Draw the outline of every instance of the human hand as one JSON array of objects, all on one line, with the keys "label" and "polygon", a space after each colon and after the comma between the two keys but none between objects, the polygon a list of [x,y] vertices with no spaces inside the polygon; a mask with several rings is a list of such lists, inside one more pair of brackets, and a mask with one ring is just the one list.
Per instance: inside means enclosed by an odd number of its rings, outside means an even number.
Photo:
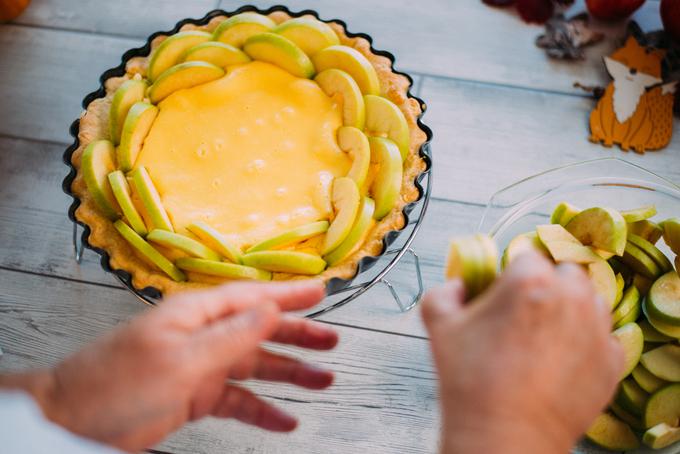
[{"label": "human hand", "polygon": [[260,345],[265,340],[319,350],[332,349],[339,339],[333,330],[319,323],[283,315],[282,311],[306,309],[318,303],[325,293],[320,282],[305,281],[297,283],[264,284],[236,283],[209,290],[170,297],[158,307],[135,319],[57,365],[54,369],[28,381],[42,385],[31,390],[48,418],[77,434],[132,452],[151,446],[185,423],[209,415],[234,419],[273,431],[291,431],[297,426],[294,418],[228,380],[256,379],[285,382],[311,389],[324,389],[332,384],[333,374],[295,359],[265,351]]},{"label": "human hand", "polygon": [[423,301],[423,317],[431,338],[434,359],[438,370],[443,422],[442,453],[480,452],[527,453],[567,453],[611,399],[623,368],[622,348],[610,335],[611,322],[609,309],[599,298],[584,271],[578,265],[566,264],[554,266],[538,254],[531,253],[517,258],[490,289],[464,308],[464,290],[460,281],[453,281],[429,292]]}]

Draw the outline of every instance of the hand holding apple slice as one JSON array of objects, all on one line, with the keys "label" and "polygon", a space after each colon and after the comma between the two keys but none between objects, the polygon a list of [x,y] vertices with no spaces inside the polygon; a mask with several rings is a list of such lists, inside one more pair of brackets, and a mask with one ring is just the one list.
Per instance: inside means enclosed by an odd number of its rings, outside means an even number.
[{"label": "hand holding apple slice", "polygon": [[365,105],[363,96],[359,87],[355,80],[347,73],[338,69],[331,68],[323,71],[318,74],[314,80],[324,92],[328,96],[335,100],[337,99],[341,104],[343,116],[343,125],[363,129],[365,124]]},{"label": "hand holding apple slice", "polygon": [[108,174],[115,170],[115,164],[114,149],[112,143],[106,140],[101,140],[90,143],[83,153],[81,163],[84,179],[89,192],[95,202],[103,214],[109,219],[114,220],[118,217],[118,204],[114,196],[110,185],[107,178]]},{"label": "hand holding apple slice", "polygon": [[194,30],[177,33],[165,39],[152,53],[147,72],[148,77],[151,81],[155,81],[162,73],[177,63],[182,55],[190,48],[202,43],[209,41],[212,37],[210,33]]},{"label": "hand holding apple slice", "polygon": [[403,169],[401,156],[398,148],[391,140],[377,137],[370,137],[369,141],[371,152],[371,164],[377,164],[378,168],[375,178],[371,186],[370,192],[376,204],[374,219],[379,220],[386,216],[394,207],[400,195],[403,176]]},{"label": "hand holding apple slice", "polygon": [[322,248],[322,254],[324,255],[334,250],[347,238],[356,219],[361,199],[358,187],[354,181],[347,177],[343,177],[334,179],[332,191],[332,201],[335,212],[335,216],[328,229]]},{"label": "hand holding apple slice", "polygon": [[124,82],[116,91],[112,100],[109,122],[111,139],[114,145],[120,144],[121,135],[124,123],[130,109],[135,103],[143,101],[148,85],[146,81],[133,79]]},{"label": "hand holding apple slice", "polygon": [[130,192],[130,188],[126,178],[122,171],[118,170],[108,174],[108,180],[112,190],[113,194],[122,210],[124,217],[136,233],[142,236],[146,235],[148,231],[142,217],[139,213],[134,205]]},{"label": "hand holding apple slice", "polygon": [[484,291],[496,279],[498,256],[497,247],[491,238],[484,235],[478,234],[473,236],[457,238],[451,241],[445,274],[447,279],[459,278],[463,281],[466,292],[466,299],[472,299]]},{"label": "hand holding apple slice", "polygon": [[365,134],[357,128],[344,126],[338,129],[337,137],[338,147],[349,155],[352,160],[352,165],[347,176],[356,182],[358,188],[362,189],[367,177],[371,160],[371,151],[369,141]]},{"label": "hand holding apple slice", "polygon": [[322,50],[315,54],[312,58],[315,67],[318,72],[333,68],[342,70],[350,75],[357,83],[363,94],[380,95],[380,83],[375,69],[369,61],[362,53],[355,49],[344,45],[333,45]]},{"label": "hand holding apple slice", "polygon": [[132,169],[142,148],[144,142],[158,113],[158,108],[150,104],[143,102],[136,102],[129,110],[122,129],[120,144],[117,149],[116,153],[118,165],[123,172],[127,172]]},{"label": "hand holding apple slice", "polygon": [[225,43],[233,46],[237,48],[241,48],[249,37],[269,31],[276,27],[276,23],[266,16],[251,12],[245,12],[231,17],[221,23],[214,31],[213,38],[216,41]]},{"label": "hand holding apple slice", "polygon": [[293,42],[282,36],[272,33],[261,33],[248,38],[243,47],[244,52],[252,59],[269,63],[278,66],[293,75],[297,77],[309,79],[313,77],[315,73],[315,68],[308,56],[297,46]]}]

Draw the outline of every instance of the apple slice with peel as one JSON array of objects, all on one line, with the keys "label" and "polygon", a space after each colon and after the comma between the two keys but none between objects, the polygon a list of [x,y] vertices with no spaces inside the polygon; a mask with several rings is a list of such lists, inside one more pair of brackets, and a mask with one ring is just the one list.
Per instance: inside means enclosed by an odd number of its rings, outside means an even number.
[{"label": "apple slice with peel", "polygon": [[176,91],[204,84],[220,78],[225,74],[224,69],[209,63],[201,61],[189,61],[191,62],[180,63],[161,73],[153,84],[149,89],[148,94],[149,98],[152,103],[157,104]]},{"label": "apple slice with peel", "polygon": [[272,31],[285,37],[293,42],[304,51],[307,55],[312,56],[327,47],[340,44],[339,38],[330,26],[325,23],[315,19],[305,17],[291,18],[278,26]]},{"label": "apple slice with peel", "polygon": [[641,295],[646,296],[651,288],[654,282],[654,280],[640,274],[635,274],[633,277],[632,284],[640,290]]},{"label": "apple slice with peel", "polygon": [[373,215],[375,208],[375,204],[373,200],[364,196],[355,222],[349,234],[343,242],[335,249],[327,254],[323,257],[329,266],[333,266],[341,262],[354,253],[363,243],[368,233],[374,224]]},{"label": "apple slice with peel", "polygon": [[671,342],[675,339],[660,332],[653,327],[648,320],[642,320],[638,323],[643,332],[644,339],[646,343],[664,343]]},{"label": "apple slice with peel", "polygon": [[349,155],[352,160],[352,166],[346,176],[350,178],[357,184],[358,188],[363,188],[365,182],[367,177],[371,159],[371,151],[368,139],[364,133],[357,128],[345,126],[338,129],[337,137],[338,147]]},{"label": "apple slice with peel", "polygon": [[332,191],[332,202],[335,212],[335,216],[330,225],[326,234],[322,248],[322,254],[325,255],[338,247],[348,236],[356,219],[361,201],[359,190],[354,180],[347,177],[343,177],[334,179]]},{"label": "apple slice with peel", "polygon": [[143,219],[136,208],[131,197],[129,185],[125,176],[122,171],[117,170],[108,174],[108,180],[114,196],[120,207],[126,220],[136,233],[142,236],[147,235],[147,229]]},{"label": "apple slice with peel", "polygon": [[408,124],[403,113],[398,106],[386,98],[374,95],[367,95],[363,97],[366,111],[365,130],[369,136],[386,137],[393,141],[399,148],[403,162],[405,161],[409,153],[410,135]]},{"label": "apple slice with peel", "polygon": [[655,281],[650,290],[647,299],[647,308],[649,315],[660,321],[673,325],[680,326],[680,277],[675,271],[671,271],[661,277]]},{"label": "apple slice with peel", "polygon": [[639,430],[645,430],[645,427],[641,417],[634,415],[615,402],[611,402],[609,407],[612,413],[618,418],[629,425],[634,429]]},{"label": "apple slice with peel", "polygon": [[227,240],[221,233],[204,222],[197,221],[187,226],[187,230],[197,237],[207,246],[220,254],[232,262],[239,264],[241,263],[241,251]]},{"label": "apple slice with peel", "polygon": [[622,318],[618,322],[614,324],[613,329],[617,329],[627,324],[636,322],[642,313],[641,308],[641,304],[637,304]]},{"label": "apple slice with peel", "polygon": [[595,253],[588,247],[565,241],[547,242],[545,245],[556,263],[568,262],[580,264],[587,264],[603,260],[600,256]]},{"label": "apple slice with peel", "polygon": [[369,141],[371,153],[371,163],[377,165],[378,169],[369,191],[376,204],[376,208],[374,214],[374,219],[379,220],[386,216],[394,207],[400,196],[403,173],[403,167],[400,152],[395,143],[388,139],[376,137],[370,137]]},{"label": "apple slice with peel", "polygon": [[380,95],[380,83],[375,69],[368,59],[360,52],[354,48],[342,45],[334,45],[326,48],[315,54],[312,58],[315,67],[318,72],[333,68],[339,69],[349,74],[357,83],[363,94]]},{"label": "apple slice with peel", "polygon": [[631,242],[627,242],[625,246],[623,257],[620,260],[636,272],[650,279],[655,279],[662,274],[662,270],[650,256],[637,246]]},{"label": "apple slice with peel", "polygon": [[648,371],[642,364],[638,364],[632,372],[632,377],[638,384],[642,389],[649,393],[653,393],[657,391],[661,388],[669,384],[667,381],[660,379]]},{"label": "apple slice with peel", "polygon": [[268,17],[252,12],[244,12],[231,17],[221,23],[214,31],[213,38],[216,41],[226,43],[240,49],[249,37],[272,30],[276,27],[276,23]]},{"label": "apple slice with peel", "polygon": [[639,316],[641,303],[640,300],[640,294],[638,290],[635,286],[630,286],[625,291],[622,299],[619,305],[615,309],[612,314],[612,320],[613,326],[615,326],[630,313],[633,312]]},{"label": "apple slice with peel", "polygon": [[496,277],[497,271],[498,251],[495,243],[489,236],[477,234],[473,236],[454,238],[450,244],[445,275],[447,279],[461,279],[465,287],[467,300],[474,298],[490,286]]},{"label": "apple slice with peel", "polygon": [[619,341],[624,351],[624,369],[621,376],[623,378],[629,375],[639,362],[641,357],[644,341],[642,331],[636,323],[629,323],[611,332],[612,336]]},{"label": "apple slice with peel", "polygon": [[625,286],[625,281],[621,273],[617,273],[619,274],[616,274],[616,279],[617,287],[616,300],[614,306],[615,308],[620,303],[623,297],[623,294]]},{"label": "apple slice with peel", "polygon": [[664,221],[659,224],[663,231],[663,237],[665,242],[672,251],[676,254],[680,255],[680,218],[672,218]]},{"label": "apple slice with peel", "polygon": [[649,399],[645,408],[644,417],[644,422],[647,427],[653,427],[661,423],[665,423],[671,426],[676,427],[680,425],[680,383],[675,383],[662,388],[653,394]]},{"label": "apple slice with peel", "polygon": [[174,231],[171,221],[163,205],[159,194],[154,185],[152,180],[145,167],[142,166],[137,168],[130,173],[131,183],[133,191],[139,196],[152,224],[152,228],[166,230],[171,232]]},{"label": "apple slice with peel", "polygon": [[640,445],[637,437],[629,425],[609,413],[604,413],[597,417],[585,434],[588,439],[595,444],[605,449],[617,451],[627,451],[637,449]]},{"label": "apple slice with peel", "polygon": [[176,262],[176,266],[184,271],[200,273],[205,275],[221,277],[231,279],[242,279],[261,280],[266,281],[271,280],[272,276],[271,272],[243,265],[232,263],[195,258],[179,258]]},{"label": "apple slice with peel", "polygon": [[680,382],[680,346],[672,343],[668,343],[647,352],[643,354],[640,361],[650,373],[661,379],[672,382]]},{"label": "apple slice with peel", "polygon": [[113,193],[107,177],[109,173],[115,170],[115,154],[113,144],[107,140],[100,140],[91,143],[87,146],[82,156],[81,166],[83,173],[83,177],[89,192],[102,214],[111,220],[115,220],[119,217],[118,213],[119,207]]},{"label": "apple slice with peel", "polygon": [[120,143],[117,149],[116,153],[118,165],[123,172],[127,172],[132,169],[142,148],[144,140],[148,134],[159,111],[157,107],[145,102],[136,102],[129,110],[123,126]]},{"label": "apple slice with peel", "polygon": [[562,225],[563,227],[567,225],[581,210],[577,207],[567,202],[560,202],[555,208],[551,216],[550,223]]},{"label": "apple slice with peel", "polygon": [[642,305],[643,311],[646,315],[649,322],[657,331],[667,336],[680,340],[680,327],[658,320],[653,316],[648,313],[647,307],[647,303],[645,300]]},{"label": "apple slice with peel", "polygon": [[544,245],[554,242],[569,242],[578,245],[582,245],[580,241],[560,225],[554,224],[547,224],[545,225],[539,225],[536,227],[536,231],[539,238]]},{"label": "apple slice with peel", "polygon": [[212,34],[201,31],[193,30],[191,31],[179,32],[165,39],[152,53],[149,62],[147,73],[148,78],[154,82],[160,75],[178,62],[182,56],[188,49],[197,45],[211,40]]},{"label": "apple slice with peel", "polygon": [[273,33],[261,33],[248,38],[243,47],[244,52],[252,59],[269,63],[277,66],[288,72],[294,76],[308,79],[313,77],[315,73],[315,68],[308,56],[296,45],[291,41],[284,37]]},{"label": "apple slice with peel", "polygon": [[598,295],[600,295],[609,307],[613,308],[616,303],[617,293],[617,288],[616,277],[611,267],[605,260],[601,259],[599,261],[595,261],[587,265],[587,269],[590,279],[593,284]]},{"label": "apple slice with peel", "polygon": [[646,253],[659,267],[663,273],[673,270],[673,265],[663,252],[660,251],[655,245],[639,236],[628,233],[628,241],[636,246]]},{"label": "apple slice with peel", "polygon": [[174,280],[179,282],[186,280],[186,276],[175,265],[141,237],[130,227],[122,221],[119,220],[114,223],[114,226],[124,239],[142,255],[147,261],[156,266],[164,272]]},{"label": "apple slice with peel", "polygon": [[638,208],[629,210],[623,210],[619,212],[627,223],[632,223],[644,220],[651,218],[657,214],[657,210],[655,205],[649,205]]},{"label": "apple slice with peel", "polygon": [[626,245],[627,229],[627,225],[621,214],[617,211],[609,208],[601,207],[593,207],[580,212],[567,224],[566,229],[580,241],[583,245],[591,245],[596,248],[611,252],[619,256],[623,255],[624,249]]},{"label": "apple slice with peel", "polygon": [[355,80],[347,73],[338,69],[331,68],[320,72],[314,79],[326,95],[335,100],[339,100],[341,104],[343,119],[343,125],[363,129],[365,124],[365,105],[363,96],[359,87]]},{"label": "apple slice with peel", "polygon": [[621,382],[619,390],[616,396],[616,402],[628,411],[637,416],[644,416],[644,409],[650,395],[644,391],[631,377],[623,379]]},{"label": "apple slice with peel", "polygon": [[247,63],[251,61],[250,57],[241,50],[231,45],[220,42],[209,41],[192,47],[186,51],[182,58],[182,62],[201,61],[209,63],[221,68],[226,68],[233,65]]},{"label": "apple slice with peel", "polygon": [[124,82],[116,91],[113,97],[110,110],[109,123],[111,139],[114,145],[119,145],[124,123],[130,109],[135,103],[143,101],[149,84],[144,80],[131,79]]},{"label": "apple slice with peel", "polygon": [[663,234],[663,229],[657,224],[651,221],[647,220],[644,220],[628,224],[628,234],[634,234],[639,236],[645,239],[651,243],[656,244]]},{"label": "apple slice with peel", "polygon": [[653,449],[661,449],[669,446],[679,441],[680,441],[680,427],[673,427],[665,423],[661,423],[647,430],[643,435],[643,443],[652,448]]},{"label": "apple slice with peel", "polygon": [[180,234],[158,229],[154,229],[148,234],[146,239],[149,241],[165,247],[179,250],[193,257],[209,260],[218,261],[222,258],[218,253],[198,241]]},{"label": "apple slice with peel", "polygon": [[503,269],[509,265],[513,261],[522,254],[528,251],[534,251],[548,257],[550,255],[548,251],[540,240],[536,232],[526,232],[528,233],[520,234],[511,240],[505,250],[501,259],[501,268]]},{"label": "apple slice with peel", "polygon": [[243,263],[244,265],[275,272],[289,273],[307,275],[316,275],[322,272],[326,267],[326,262],[320,257],[314,254],[296,251],[280,250],[261,251],[249,253],[243,256]]},{"label": "apple slice with peel", "polygon": [[261,251],[280,248],[304,241],[315,236],[325,233],[329,230],[329,221],[318,221],[312,223],[300,226],[258,243],[246,250],[246,253]]}]

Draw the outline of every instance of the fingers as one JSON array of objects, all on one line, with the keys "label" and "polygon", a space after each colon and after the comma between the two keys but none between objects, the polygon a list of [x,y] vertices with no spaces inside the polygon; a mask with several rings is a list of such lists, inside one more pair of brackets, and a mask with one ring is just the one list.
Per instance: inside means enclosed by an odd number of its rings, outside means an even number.
[{"label": "fingers", "polygon": [[318,350],[328,350],[334,348],[338,342],[338,335],[335,330],[324,324],[305,319],[288,316],[283,316],[278,329],[270,339],[271,341],[306,348]]},{"label": "fingers", "polygon": [[327,388],[332,384],[334,376],[331,371],[321,369],[313,365],[299,360],[260,349],[254,361],[248,359],[233,369],[230,375],[231,379],[242,380],[252,378],[269,381],[289,383],[298,386],[310,389],[318,390]]},{"label": "fingers", "polygon": [[268,430],[278,432],[289,432],[295,429],[297,425],[297,420],[285,412],[262,400],[249,391],[234,385],[226,385],[223,393],[212,413],[213,416],[225,418],[233,418],[245,423]]},{"label": "fingers", "polygon": [[458,279],[448,282],[438,287],[433,288],[426,293],[422,301],[422,315],[425,325],[429,329],[439,320],[448,319],[457,315],[462,310],[464,299],[464,287],[462,282]]}]

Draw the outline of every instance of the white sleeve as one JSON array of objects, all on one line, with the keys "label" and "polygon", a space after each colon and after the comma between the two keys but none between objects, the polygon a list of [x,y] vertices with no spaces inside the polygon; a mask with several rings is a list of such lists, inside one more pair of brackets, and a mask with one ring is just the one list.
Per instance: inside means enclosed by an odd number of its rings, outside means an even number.
[{"label": "white sleeve", "polygon": [[27,394],[16,392],[0,392],[0,450],[7,454],[121,454],[120,452],[111,448],[77,436],[46,419],[37,405]]}]

